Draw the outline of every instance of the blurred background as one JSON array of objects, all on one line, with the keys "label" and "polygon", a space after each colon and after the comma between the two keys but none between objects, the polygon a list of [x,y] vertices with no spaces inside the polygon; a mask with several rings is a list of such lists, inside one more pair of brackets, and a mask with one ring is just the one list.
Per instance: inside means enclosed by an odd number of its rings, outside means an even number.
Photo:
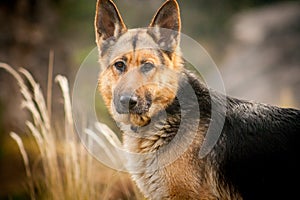
[{"label": "blurred background", "polygon": [[[182,26],[182,32],[196,40],[206,49],[219,68],[223,77],[227,94],[236,97],[280,106],[300,108],[300,5],[299,1],[271,0],[178,0],[181,8]],[[54,52],[54,75],[62,74],[68,77],[71,87],[81,62],[95,46],[93,24],[96,0],[0,0],[0,62],[5,62],[17,69],[23,67],[29,70],[40,85],[43,91],[46,93],[49,58],[50,52]],[[0,70],[0,199],[24,199],[28,198],[24,184],[26,177],[21,157],[17,148],[12,139],[8,136],[10,131],[26,134],[25,120],[29,118],[29,114],[21,108],[21,95],[15,80],[3,70]],[[147,26],[155,12],[164,0],[114,0],[117,5],[126,24],[130,28]],[[54,83],[52,104],[53,114],[53,121],[60,121],[62,106],[62,98],[57,85]],[[105,109],[101,106],[100,110]]]}]

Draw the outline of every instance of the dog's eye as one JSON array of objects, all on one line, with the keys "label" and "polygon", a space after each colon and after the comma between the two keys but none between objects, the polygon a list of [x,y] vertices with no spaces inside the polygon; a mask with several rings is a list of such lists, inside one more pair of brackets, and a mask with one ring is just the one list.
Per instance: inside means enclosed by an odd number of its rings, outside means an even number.
[{"label": "dog's eye", "polygon": [[114,66],[118,71],[123,72],[124,72],[126,68],[126,64],[122,61],[116,61],[118,62],[114,63]]},{"label": "dog's eye", "polygon": [[145,62],[142,66],[141,68],[141,72],[145,73],[148,72],[154,68],[154,64],[149,62]]}]

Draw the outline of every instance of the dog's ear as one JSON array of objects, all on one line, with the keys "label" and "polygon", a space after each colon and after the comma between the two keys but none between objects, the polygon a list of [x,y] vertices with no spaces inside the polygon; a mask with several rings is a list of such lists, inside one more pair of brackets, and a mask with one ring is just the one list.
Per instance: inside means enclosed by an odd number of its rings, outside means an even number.
[{"label": "dog's ear", "polygon": [[103,41],[104,41],[109,38],[117,38],[123,33],[127,30],[127,29],[114,3],[110,0],[98,0],[96,6],[95,26],[96,40],[98,47],[101,47]]},{"label": "dog's ear", "polygon": [[[178,4],[175,0],[168,0],[161,6],[155,15],[150,24],[149,27],[151,31],[150,31],[155,38],[159,45],[163,47],[165,44],[166,46],[168,51],[174,51],[178,45],[179,42],[181,25],[180,12]],[[168,29],[170,30],[165,30]]]}]

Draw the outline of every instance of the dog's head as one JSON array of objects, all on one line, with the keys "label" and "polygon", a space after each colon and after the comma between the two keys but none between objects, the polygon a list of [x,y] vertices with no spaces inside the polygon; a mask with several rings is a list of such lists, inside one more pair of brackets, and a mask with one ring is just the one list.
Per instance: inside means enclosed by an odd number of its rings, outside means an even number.
[{"label": "dog's head", "polygon": [[179,75],[182,69],[182,63],[179,48],[180,17],[178,3],[174,0],[170,0],[164,3],[155,15],[148,28],[131,29],[127,29],[114,3],[109,0],[98,0],[95,21],[96,40],[99,52],[99,61],[102,68],[102,71],[99,77],[99,89],[109,110],[116,121],[137,126],[143,126],[147,125],[155,114],[164,109],[171,104],[175,97],[177,92]]}]

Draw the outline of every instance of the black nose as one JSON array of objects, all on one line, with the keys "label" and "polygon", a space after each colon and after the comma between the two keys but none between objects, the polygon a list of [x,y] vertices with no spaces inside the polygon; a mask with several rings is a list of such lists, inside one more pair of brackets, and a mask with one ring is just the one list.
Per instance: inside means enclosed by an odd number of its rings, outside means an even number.
[{"label": "black nose", "polygon": [[122,95],[120,98],[120,104],[122,105],[123,109],[129,110],[128,111],[133,109],[137,104],[138,99],[137,98],[136,96],[126,95]]}]

